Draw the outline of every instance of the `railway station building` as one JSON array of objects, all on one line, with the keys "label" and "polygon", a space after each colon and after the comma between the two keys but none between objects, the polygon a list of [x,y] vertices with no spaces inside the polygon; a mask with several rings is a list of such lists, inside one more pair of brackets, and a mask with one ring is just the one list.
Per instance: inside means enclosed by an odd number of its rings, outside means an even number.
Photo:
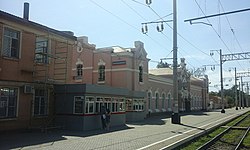
[{"label": "railway station building", "polygon": [[[0,131],[39,128],[43,129],[53,127],[62,127],[66,129],[86,131],[87,130],[101,129],[100,113],[100,109],[102,105],[111,110],[111,126],[119,126],[131,121],[139,121],[158,113],[172,113],[173,72],[171,68],[165,68],[149,69],[148,64],[150,60],[144,47],[144,43],[140,41],[135,41],[133,47],[127,48],[116,46],[98,48],[93,44],[89,44],[87,36],[76,37],[73,32],[56,30],[34,22],[30,21],[27,13],[21,18],[2,11],[0,11],[0,46],[1,50],[0,65]],[[196,78],[191,76],[186,67],[185,59],[181,58],[178,69],[178,79],[179,111],[198,111],[207,109],[208,97],[208,77],[200,78]]]}]

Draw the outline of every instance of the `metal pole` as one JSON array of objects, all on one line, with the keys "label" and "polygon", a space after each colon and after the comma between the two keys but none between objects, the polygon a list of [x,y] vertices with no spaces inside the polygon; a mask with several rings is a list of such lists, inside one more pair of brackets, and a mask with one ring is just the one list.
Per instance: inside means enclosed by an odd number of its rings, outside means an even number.
[{"label": "metal pole", "polygon": [[237,78],[236,74],[237,76],[236,70],[236,66],[235,69],[235,100],[236,110],[238,110],[238,106],[237,97]]},{"label": "metal pole", "polygon": [[246,103],[246,107],[248,107],[249,100],[248,96],[249,98],[249,87],[247,82],[247,90],[246,94],[247,92]]},{"label": "metal pole", "polygon": [[221,85],[221,96],[222,108],[221,113],[225,113],[224,106],[224,93],[223,84],[223,80],[222,65],[222,51],[220,48],[220,71]]},{"label": "metal pole", "polygon": [[243,85],[242,76],[241,78],[241,84],[242,88],[240,89],[242,89],[242,93],[240,94],[242,94],[241,99],[241,105],[244,110],[244,92]]},{"label": "metal pole", "polygon": [[179,108],[178,103],[178,86],[177,69],[177,15],[176,4],[176,0],[173,0],[173,113],[171,119],[172,117],[172,123],[175,124],[180,124]]},{"label": "metal pole", "polygon": [[[241,110],[241,83],[239,81],[239,107]],[[241,78],[242,78],[242,77],[241,76]]]}]

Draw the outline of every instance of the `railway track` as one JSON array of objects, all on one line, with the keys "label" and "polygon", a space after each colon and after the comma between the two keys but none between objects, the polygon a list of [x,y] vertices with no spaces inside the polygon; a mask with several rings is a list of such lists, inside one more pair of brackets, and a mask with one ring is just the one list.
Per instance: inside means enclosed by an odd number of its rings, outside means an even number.
[{"label": "railway track", "polygon": [[224,150],[232,149],[233,150],[237,150],[242,149],[242,150],[246,149],[250,149],[250,147],[243,146],[243,142],[246,137],[249,136],[250,124],[250,113],[249,113],[232,125],[228,126],[222,126],[226,128],[223,132],[222,132],[203,145],[198,148],[197,150],[213,150],[217,149]]}]

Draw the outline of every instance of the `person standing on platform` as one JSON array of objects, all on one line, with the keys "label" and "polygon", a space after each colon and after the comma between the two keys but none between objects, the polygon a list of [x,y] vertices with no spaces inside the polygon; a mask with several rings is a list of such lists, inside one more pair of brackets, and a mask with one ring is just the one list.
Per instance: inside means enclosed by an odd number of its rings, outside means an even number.
[{"label": "person standing on platform", "polygon": [[101,108],[101,114],[100,112],[101,116],[102,129],[105,130],[106,130],[106,126],[107,128],[106,123],[106,109],[104,105],[103,104]]},{"label": "person standing on platform", "polygon": [[106,115],[106,127],[108,131],[110,127],[110,124],[111,112],[109,108],[107,108]]}]

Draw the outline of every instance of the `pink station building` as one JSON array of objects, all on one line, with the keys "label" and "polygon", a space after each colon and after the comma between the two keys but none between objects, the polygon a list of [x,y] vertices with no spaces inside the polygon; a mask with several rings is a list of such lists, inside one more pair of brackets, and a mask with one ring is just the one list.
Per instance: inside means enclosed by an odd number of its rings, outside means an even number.
[{"label": "pink station building", "polygon": [[[137,41],[134,42],[134,46],[130,48],[125,48],[118,46],[114,46],[102,48],[98,48],[93,44],[88,44],[88,37],[75,37],[73,32],[65,31],[59,31],[31,21],[29,19],[28,13],[24,13],[23,19],[0,10],[0,47],[1,51],[0,64],[0,131],[38,128],[45,129],[56,127],[82,131],[100,129],[101,127],[100,110],[102,105],[110,109],[112,113],[111,120],[111,126],[119,126],[131,121],[139,121],[156,114],[163,113],[171,114],[172,111],[173,73],[171,68],[165,68],[149,69],[148,64],[150,60],[144,47],[144,43]],[[185,112],[206,110],[208,105],[208,77],[198,78],[192,77],[186,68],[185,58],[181,58],[178,69],[178,82],[179,112]],[[28,12],[28,7],[26,2],[24,12]]]}]

